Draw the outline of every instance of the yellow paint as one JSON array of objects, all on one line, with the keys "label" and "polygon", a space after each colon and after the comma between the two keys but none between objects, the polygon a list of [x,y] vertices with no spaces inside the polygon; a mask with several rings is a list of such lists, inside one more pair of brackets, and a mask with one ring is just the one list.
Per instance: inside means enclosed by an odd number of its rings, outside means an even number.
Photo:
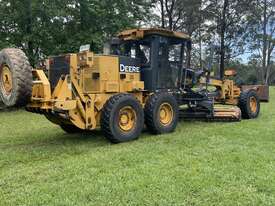
[{"label": "yellow paint", "polygon": [[147,29],[133,29],[124,31],[118,34],[118,37],[124,40],[134,40],[143,39],[145,36],[154,34],[166,36],[174,38],[179,38],[189,40],[191,39],[190,36],[184,33],[180,32],[176,32],[169,30],[158,28],[149,28]]},{"label": "yellow paint", "polygon": [[[70,75],[62,76],[58,82],[58,83],[51,93],[50,83],[45,74],[42,70],[34,70],[33,72],[35,79],[33,83],[33,89],[32,100],[28,107],[38,109],[44,112],[63,112],[65,117],[69,118],[69,122],[81,129],[90,130],[100,127],[100,118],[101,112],[106,102],[114,95],[124,92],[130,92],[144,105],[143,97],[144,83],[140,79],[140,73],[125,73],[126,77],[125,79],[121,79],[119,69],[119,58],[115,56],[96,55],[90,52],[83,52],[81,53],[68,55],[70,58]],[[60,124],[68,121],[68,119],[62,121],[62,115],[59,120],[53,122]],[[121,128],[127,129],[128,126]]]},{"label": "yellow paint", "polygon": [[1,80],[2,86],[3,87],[6,94],[9,95],[11,93],[13,86],[12,74],[9,67],[6,65],[5,64],[2,68],[1,73],[1,78],[0,76]]},{"label": "yellow paint", "polygon": [[174,112],[172,106],[168,103],[164,103],[160,106],[159,111],[159,115],[160,123],[164,126],[168,126],[172,123],[174,116]]},{"label": "yellow paint", "polygon": [[137,115],[134,109],[130,106],[125,106],[127,107],[123,107],[119,112],[119,119],[118,117],[119,123],[119,128],[124,132],[129,132],[133,130],[134,129],[137,122]]},{"label": "yellow paint", "polygon": [[35,80],[34,82],[33,80],[32,97],[32,102],[34,102],[37,100],[39,100],[39,102],[46,102],[51,100],[51,90],[49,81],[46,76],[44,72],[41,70],[33,70],[33,76]]},{"label": "yellow paint", "polygon": [[[239,99],[241,93],[241,89],[237,86],[235,85],[234,81],[229,79],[221,80],[210,78],[209,81],[208,85],[216,87],[217,89],[220,93],[220,95],[216,100],[217,103],[223,103],[231,105],[238,105]],[[200,81],[201,84],[206,85],[207,81],[207,80],[204,76]]]},{"label": "yellow paint", "polygon": [[258,109],[258,107],[257,100],[254,96],[250,98],[250,103],[249,101],[250,108],[253,113],[256,113]]}]

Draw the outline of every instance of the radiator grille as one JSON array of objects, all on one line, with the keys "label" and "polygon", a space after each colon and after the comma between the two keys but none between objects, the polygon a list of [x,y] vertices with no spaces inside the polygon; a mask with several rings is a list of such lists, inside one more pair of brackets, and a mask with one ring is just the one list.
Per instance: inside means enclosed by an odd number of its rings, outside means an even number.
[{"label": "radiator grille", "polygon": [[51,86],[52,89],[54,89],[58,83],[58,82],[62,75],[68,75],[70,72],[70,60],[69,56],[62,56],[58,57],[54,57],[50,59],[50,66],[49,75],[49,79]]}]

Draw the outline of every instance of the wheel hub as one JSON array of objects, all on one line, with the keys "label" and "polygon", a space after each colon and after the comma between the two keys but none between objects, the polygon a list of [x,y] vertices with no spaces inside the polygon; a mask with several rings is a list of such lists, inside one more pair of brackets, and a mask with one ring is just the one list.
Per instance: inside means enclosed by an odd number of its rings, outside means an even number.
[{"label": "wheel hub", "polygon": [[127,114],[123,114],[121,117],[121,124],[126,125],[129,123],[129,118]]},{"label": "wheel hub", "polygon": [[122,131],[128,132],[132,130],[135,126],[136,124],[137,116],[135,110],[131,107],[125,107],[121,109],[119,113],[119,126]]},{"label": "wheel hub", "polygon": [[1,83],[4,90],[7,95],[11,93],[12,89],[12,74],[9,67],[6,65],[4,65],[1,70]]},{"label": "wheel hub", "polygon": [[174,115],[173,110],[171,105],[167,103],[165,103],[160,106],[159,115],[160,119],[160,123],[165,126],[170,125],[173,120]]},{"label": "wheel hub", "polygon": [[253,113],[256,113],[257,111],[257,107],[258,107],[257,103],[257,99],[255,97],[251,97],[250,100],[250,108]]}]

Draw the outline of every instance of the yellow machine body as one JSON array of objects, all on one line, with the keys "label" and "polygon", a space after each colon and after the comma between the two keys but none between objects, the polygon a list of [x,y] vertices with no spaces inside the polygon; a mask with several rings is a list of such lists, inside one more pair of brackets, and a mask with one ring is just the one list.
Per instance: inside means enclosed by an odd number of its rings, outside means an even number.
[{"label": "yellow machine body", "polygon": [[[52,57],[46,60],[45,67],[32,69],[24,52],[18,49],[6,49],[0,52],[0,93],[0,98],[8,107],[15,106],[25,106],[28,111],[45,115],[47,119],[61,127],[65,132],[72,133],[93,130],[100,127],[105,137],[115,143],[124,142],[137,139],[146,125],[148,131],[154,134],[161,134],[173,132],[177,125],[179,117],[186,118],[196,118],[228,121],[239,121],[242,117],[248,119],[257,118],[260,111],[260,100],[268,96],[268,91],[263,87],[250,87],[246,90],[242,87],[237,86],[232,78],[237,73],[233,70],[227,70],[224,75],[225,78],[218,79],[210,77],[210,71],[206,70],[195,71],[190,69],[191,49],[191,40],[189,36],[183,33],[161,29],[152,29],[136,29],[123,31],[105,45],[104,54],[96,54],[90,52],[89,45],[82,46],[79,53],[68,54]],[[266,94],[261,96],[256,92]],[[215,88],[210,92],[209,87]]]},{"label": "yellow machine body", "polygon": [[[52,89],[48,78],[44,71],[39,69],[33,70],[33,75],[35,79],[33,83],[32,99],[30,104],[27,107],[28,110],[44,114],[50,120],[56,124],[72,124],[81,129],[86,130],[92,130],[100,127],[100,117],[101,111],[106,102],[115,94],[124,93],[132,93],[140,102],[144,106],[147,97],[150,94],[144,90],[144,83],[141,79],[140,73],[128,73],[119,71],[119,58],[115,56],[96,55],[91,52],[83,52],[76,54],[69,54],[70,61],[70,75],[62,75],[56,87]],[[235,85],[233,80],[223,80],[210,79],[209,85],[219,88],[221,92],[219,98],[216,99],[216,104],[221,103],[234,106],[238,105],[238,99],[242,90]],[[228,108],[219,106],[215,108],[215,117],[239,119],[241,115],[239,108],[235,107]],[[52,112],[60,112],[60,117],[55,117],[51,116]],[[200,83],[205,84],[207,78],[201,78]]]},{"label": "yellow machine body", "polygon": [[[100,126],[100,113],[104,105],[109,98],[115,94],[122,93],[132,93],[142,104],[144,101],[144,82],[140,81],[140,73],[128,73],[119,71],[119,60],[117,56],[94,55],[92,52],[84,52],[80,53],[67,55],[70,60],[70,75],[62,75],[56,87],[55,88],[51,88],[49,80],[43,70],[33,70],[33,75],[35,79],[33,83],[33,87],[31,103],[27,107],[28,110],[45,114],[53,122],[57,124],[72,124],[83,130],[92,130]],[[51,112],[60,112],[60,118],[56,117],[51,117]]]},{"label": "yellow machine body", "polygon": [[[186,34],[160,29],[135,29],[122,32],[118,35],[119,40],[123,42],[137,42],[147,47],[152,40],[151,54],[152,58],[148,61],[144,61],[144,65],[151,63],[151,67],[143,73],[143,79],[140,71],[141,67],[136,67],[141,63],[133,63],[134,66],[125,66],[121,64],[121,59],[126,58],[126,61],[136,61],[140,58],[131,58],[131,55],[97,55],[87,50],[79,53],[65,55],[62,61],[68,64],[66,71],[62,70],[62,64],[56,67],[61,70],[55,83],[51,78],[55,78],[54,70],[51,69],[52,61],[60,57],[47,60],[47,64],[48,70],[45,72],[40,69],[33,70],[33,75],[34,79],[33,84],[31,101],[27,106],[27,110],[32,112],[44,114],[51,122],[60,125],[71,125],[82,130],[92,130],[101,127],[101,118],[104,111],[110,100],[117,95],[124,94],[130,94],[135,97],[134,101],[138,100],[138,104],[133,103],[131,107],[126,106],[116,115],[119,116],[119,125],[122,136],[128,135],[127,131],[131,134],[131,129],[138,123],[134,120],[142,119],[139,123],[139,131],[144,124],[143,120],[145,119],[145,123],[153,132],[162,133],[173,131],[177,122],[178,112],[182,105],[187,105],[188,109],[183,114],[189,116],[201,116],[216,119],[240,120],[242,116],[241,108],[239,107],[242,91],[230,77],[235,76],[236,72],[232,70],[225,71],[225,79],[221,80],[202,75],[197,82],[193,83],[193,75],[190,79],[191,84],[201,84],[214,87],[216,92],[216,96],[212,99],[206,94],[197,93],[191,90],[186,89],[186,85],[182,86],[180,81],[183,77],[184,72],[180,72],[179,76],[173,77],[164,66],[160,67],[163,62],[170,63],[170,58],[167,52],[166,59],[161,59],[160,55],[165,53],[166,49],[160,50],[160,45],[156,39],[160,41],[166,40],[167,44],[175,45],[180,43],[182,47],[186,46],[187,50],[187,57],[190,52],[190,37]],[[175,78],[172,86],[178,86],[176,91],[167,86],[164,91],[159,91],[155,83],[157,78],[164,78],[164,86],[165,85],[165,75]],[[256,109],[254,113],[245,102],[241,102],[246,109],[245,112],[249,112],[249,118],[256,118],[259,112],[259,105],[257,101],[254,105]],[[248,102],[251,100],[251,106],[253,106],[253,98],[258,101],[256,94],[250,92],[242,99]],[[158,105],[158,109],[152,109],[157,102],[157,98],[162,98],[162,104]],[[106,125],[108,133],[112,132],[109,127],[112,122]],[[157,120],[147,112],[156,113]],[[114,133],[110,138],[112,142],[114,136],[121,136]],[[135,106],[139,107],[140,110],[133,111]],[[188,84],[189,79],[184,79],[185,84]],[[143,117],[143,110],[148,113]],[[132,101],[131,97],[127,97],[129,101]],[[157,94],[163,92],[164,96]],[[180,55],[183,57],[183,49]],[[184,64],[180,69],[184,70]],[[140,117],[136,111],[142,114]],[[230,105],[228,107],[219,105]],[[137,45],[134,44],[137,52]],[[171,85],[171,81],[166,83]]]}]

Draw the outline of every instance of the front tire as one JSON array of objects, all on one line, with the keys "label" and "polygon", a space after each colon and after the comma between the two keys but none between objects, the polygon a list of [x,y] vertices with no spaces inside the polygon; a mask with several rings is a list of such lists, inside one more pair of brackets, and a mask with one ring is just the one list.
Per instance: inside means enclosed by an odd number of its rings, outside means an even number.
[{"label": "front tire", "polygon": [[145,121],[146,125],[150,132],[154,134],[159,134],[170,133],[174,131],[177,126],[178,122],[179,111],[178,110],[178,104],[174,96],[170,94],[166,93],[157,93],[150,96],[145,106]]},{"label": "front tire", "polygon": [[130,141],[137,139],[140,135],[143,129],[144,123],[144,115],[142,107],[138,100],[132,95],[128,94],[119,94],[110,98],[105,105],[102,111],[101,118],[101,128],[106,138],[113,143],[120,143]]},{"label": "front tire", "polygon": [[255,90],[250,90],[246,91],[243,91],[241,94],[239,101],[239,106],[242,112],[242,117],[245,119],[254,119],[258,117],[260,112],[260,101],[258,96]]}]

